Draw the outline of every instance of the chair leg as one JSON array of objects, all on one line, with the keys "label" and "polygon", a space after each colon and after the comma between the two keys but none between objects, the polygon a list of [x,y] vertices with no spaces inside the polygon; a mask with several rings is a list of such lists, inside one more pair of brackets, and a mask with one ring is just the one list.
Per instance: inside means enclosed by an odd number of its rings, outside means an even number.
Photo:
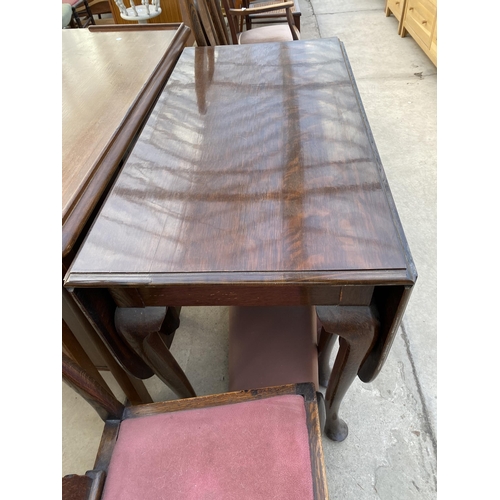
[{"label": "chair leg", "polygon": [[[78,12],[74,6],[72,6],[73,16],[78,27],[79,28],[85,28],[92,24],[92,26],[96,24],[90,7],[87,0],[83,0],[83,5],[85,12],[87,16],[87,20],[83,24]],[[81,5],[77,6],[81,8]]]},{"label": "chair leg", "polygon": [[326,406],[325,399],[322,393],[318,391],[316,393],[318,405],[318,410],[320,422],[320,425],[322,432],[325,427],[326,419]]},{"label": "chair leg", "polygon": [[348,426],[339,416],[339,409],[344,396],[354,380],[362,363],[371,349],[379,329],[379,323],[372,309],[368,306],[318,306],[316,310],[324,329],[328,332],[335,332],[340,338],[340,346],[328,384],[326,395],[326,415],[325,434],[334,441],[343,441],[348,435]]},{"label": "chair leg", "polygon": [[83,28],[83,25],[80,18],[78,13],[75,8],[76,7],[72,7],[73,14],[73,18],[78,28]]},{"label": "chair leg", "polygon": [[87,15],[88,15],[88,20],[86,23],[87,27],[90,23],[91,24],[95,25],[96,24],[90,7],[88,3],[88,0],[83,0],[83,1]]}]

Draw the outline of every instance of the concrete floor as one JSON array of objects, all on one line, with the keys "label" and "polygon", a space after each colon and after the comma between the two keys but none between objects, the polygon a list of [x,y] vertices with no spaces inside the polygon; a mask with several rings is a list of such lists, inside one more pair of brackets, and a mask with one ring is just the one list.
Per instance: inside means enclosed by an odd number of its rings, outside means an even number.
[{"label": "concrete floor", "polygon": [[[437,483],[436,472],[437,437],[436,296],[436,162],[436,96],[437,70],[410,36],[403,39],[397,35],[397,19],[384,17],[384,0],[300,0],[302,11],[302,39],[324,38],[337,35],[344,43],[419,275],[401,327],[385,366],[375,381],[368,385],[356,380],[343,403],[340,414],[349,425],[349,436],[342,444],[323,438],[330,498],[346,500],[424,500],[436,498]],[[183,308],[180,327],[173,342],[172,351],[199,395],[227,391],[227,308]],[[63,383],[62,402],[63,459],[62,474],[75,473],[82,474],[92,468],[102,429],[102,422],[92,408]],[[154,377],[145,382],[155,401],[174,399],[174,395]],[[105,377],[113,388],[117,386],[106,372]]]}]

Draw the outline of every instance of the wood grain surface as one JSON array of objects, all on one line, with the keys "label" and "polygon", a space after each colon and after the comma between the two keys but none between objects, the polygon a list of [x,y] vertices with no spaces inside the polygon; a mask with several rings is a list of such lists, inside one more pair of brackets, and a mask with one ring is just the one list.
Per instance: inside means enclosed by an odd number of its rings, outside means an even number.
[{"label": "wood grain surface", "polygon": [[348,276],[351,282],[369,277],[389,276],[389,282],[414,282],[411,259],[378,155],[341,42],[337,38],[309,41],[185,49],[131,154],[67,276],[68,286],[142,286],[152,283],[173,285],[211,283],[260,282],[279,283],[313,279],[324,284],[335,282],[335,276]]},{"label": "wood grain surface", "polygon": [[144,30],[127,30],[121,33],[101,30],[64,30],[62,35],[62,187],[63,256],[67,255],[116,169],[135,135],[140,129],[154,101],[169,75],[187,39],[189,30],[183,25],[158,25],[158,31]]}]

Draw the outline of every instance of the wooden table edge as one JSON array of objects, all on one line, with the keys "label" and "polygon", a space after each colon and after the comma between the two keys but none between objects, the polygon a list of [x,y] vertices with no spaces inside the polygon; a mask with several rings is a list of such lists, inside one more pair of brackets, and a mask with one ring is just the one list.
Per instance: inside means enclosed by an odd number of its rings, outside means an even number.
[{"label": "wooden table edge", "polygon": [[99,288],[122,287],[156,287],[169,286],[180,287],[188,285],[201,286],[228,286],[249,285],[259,287],[297,285],[312,285],[331,286],[354,285],[399,285],[412,286],[415,282],[405,269],[389,270],[356,271],[290,272],[250,272],[244,273],[234,272],[178,273],[80,273],[74,272],[70,269],[64,279],[64,286],[71,288]]},{"label": "wooden table edge", "polygon": [[366,131],[374,156],[382,188],[384,190],[396,231],[403,249],[407,264],[408,272],[414,283],[418,275],[409,247],[396,206],[375,141],[362,101],[350,63],[347,54],[344,43],[339,40],[340,45],[346,66]]},{"label": "wooden table edge", "polygon": [[[71,202],[63,213],[62,222],[62,257],[68,255],[110,181],[117,172],[119,166],[131,150],[141,130],[159,95],[159,92],[171,74],[189,37],[190,29],[183,23],[159,24],[161,30],[169,29],[177,31],[168,48],[159,61],[156,67],[139,93],[109,143],[96,162],[88,176],[79,195]],[[136,31],[142,28],[135,26],[122,25],[119,29],[103,26],[90,31],[94,32],[119,31]],[[89,186],[98,186],[98,192],[91,192]],[[157,29],[146,26],[146,31]]]}]

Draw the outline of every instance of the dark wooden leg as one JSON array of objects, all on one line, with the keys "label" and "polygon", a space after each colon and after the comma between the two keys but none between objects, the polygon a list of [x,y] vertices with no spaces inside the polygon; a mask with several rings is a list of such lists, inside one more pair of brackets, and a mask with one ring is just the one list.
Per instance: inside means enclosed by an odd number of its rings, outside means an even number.
[{"label": "dark wooden leg", "polygon": [[73,18],[78,28],[82,28],[83,26],[81,20],[77,11],[75,8],[76,7],[72,7],[73,14]]},{"label": "dark wooden leg", "polygon": [[196,394],[185,374],[163,341],[159,332],[155,332],[149,334],[144,340],[143,346],[145,356],[148,361],[160,379],[177,395],[182,398],[191,397],[195,397]]},{"label": "dark wooden leg", "polygon": [[101,494],[104,486],[105,475],[105,471],[87,471],[84,476],[72,474],[62,477],[62,500],[76,500],[80,499],[91,500],[96,500],[101,498]]},{"label": "dark wooden leg", "polygon": [[340,338],[340,346],[329,381],[326,393],[326,417],[325,434],[334,441],[343,441],[348,435],[348,426],[339,416],[340,405],[347,391],[357,375],[359,368],[369,352],[377,335],[379,323],[371,306],[318,306],[316,310],[324,329],[328,332],[335,332]]},{"label": "dark wooden leg", "polygon": [[294,23],[300,33],[300,22],[301,16],[297,14],[296,16],[294,13]]},{"label": "dark wooden leg", "polygon": [[112,393],[112,392],[102,377],[99,371],[78,341],[64,320],[62,320],[62,345],[63,351],[68,355],[83,369],[88,373],[105,389]]},{"label": "dark wooden leg", "polygon": [[318,358],[319,378],[319,382],[323,387],[327,387],[330,379],[331,371],[329,365],[332,351],[338,336],[338,335],[327,331],[322,327],[318,345]]},{"label": "dark wooden leg", "polygon": [[127,308],[118,307],[115,312],[115,324],[117,330],[134,350],[164,383],[177,395],[182,398],[195,397],[196,394],[184,372],[170,352],[164,340],[168,328],[164,326],[165,319],[169,321],[167,308],[161,307]]},{"label": "dark wooden leg", "polygon": [[84,315],[88,322],[98,334],[100,338],[121,366],[131,375],[141,380],[147,379],[153,376],[154,372],[150,368],[121,336],[117,331],[115,327],[115,312],[117,307],[113,299],[106,289],[74,289],[70,291],[71,297],[78,306],[78,308]]},{"label": "dark wooden leg", "polygon": [[176,331],[180,325],[180,315],[181,307],[168,307],[167,309],[165,318],[161,326],[160,332],[162,333],[162,338],[168,348],[170,348]]},{"label": "dark wooden leg", "polygon": [[[138,378],[127,373],[116,360],[112,353],[100,338],[97,332],[66,289],[62,289],[62,313],[64,321],[77,339],[80,335],[88,343],[94,347],[103,359],[104,363],[120,386],[131,404],[136,404],[151,403],[152,399],[147,390],[143,382]],[[81,346],[84,341],[79,342]]]}]

